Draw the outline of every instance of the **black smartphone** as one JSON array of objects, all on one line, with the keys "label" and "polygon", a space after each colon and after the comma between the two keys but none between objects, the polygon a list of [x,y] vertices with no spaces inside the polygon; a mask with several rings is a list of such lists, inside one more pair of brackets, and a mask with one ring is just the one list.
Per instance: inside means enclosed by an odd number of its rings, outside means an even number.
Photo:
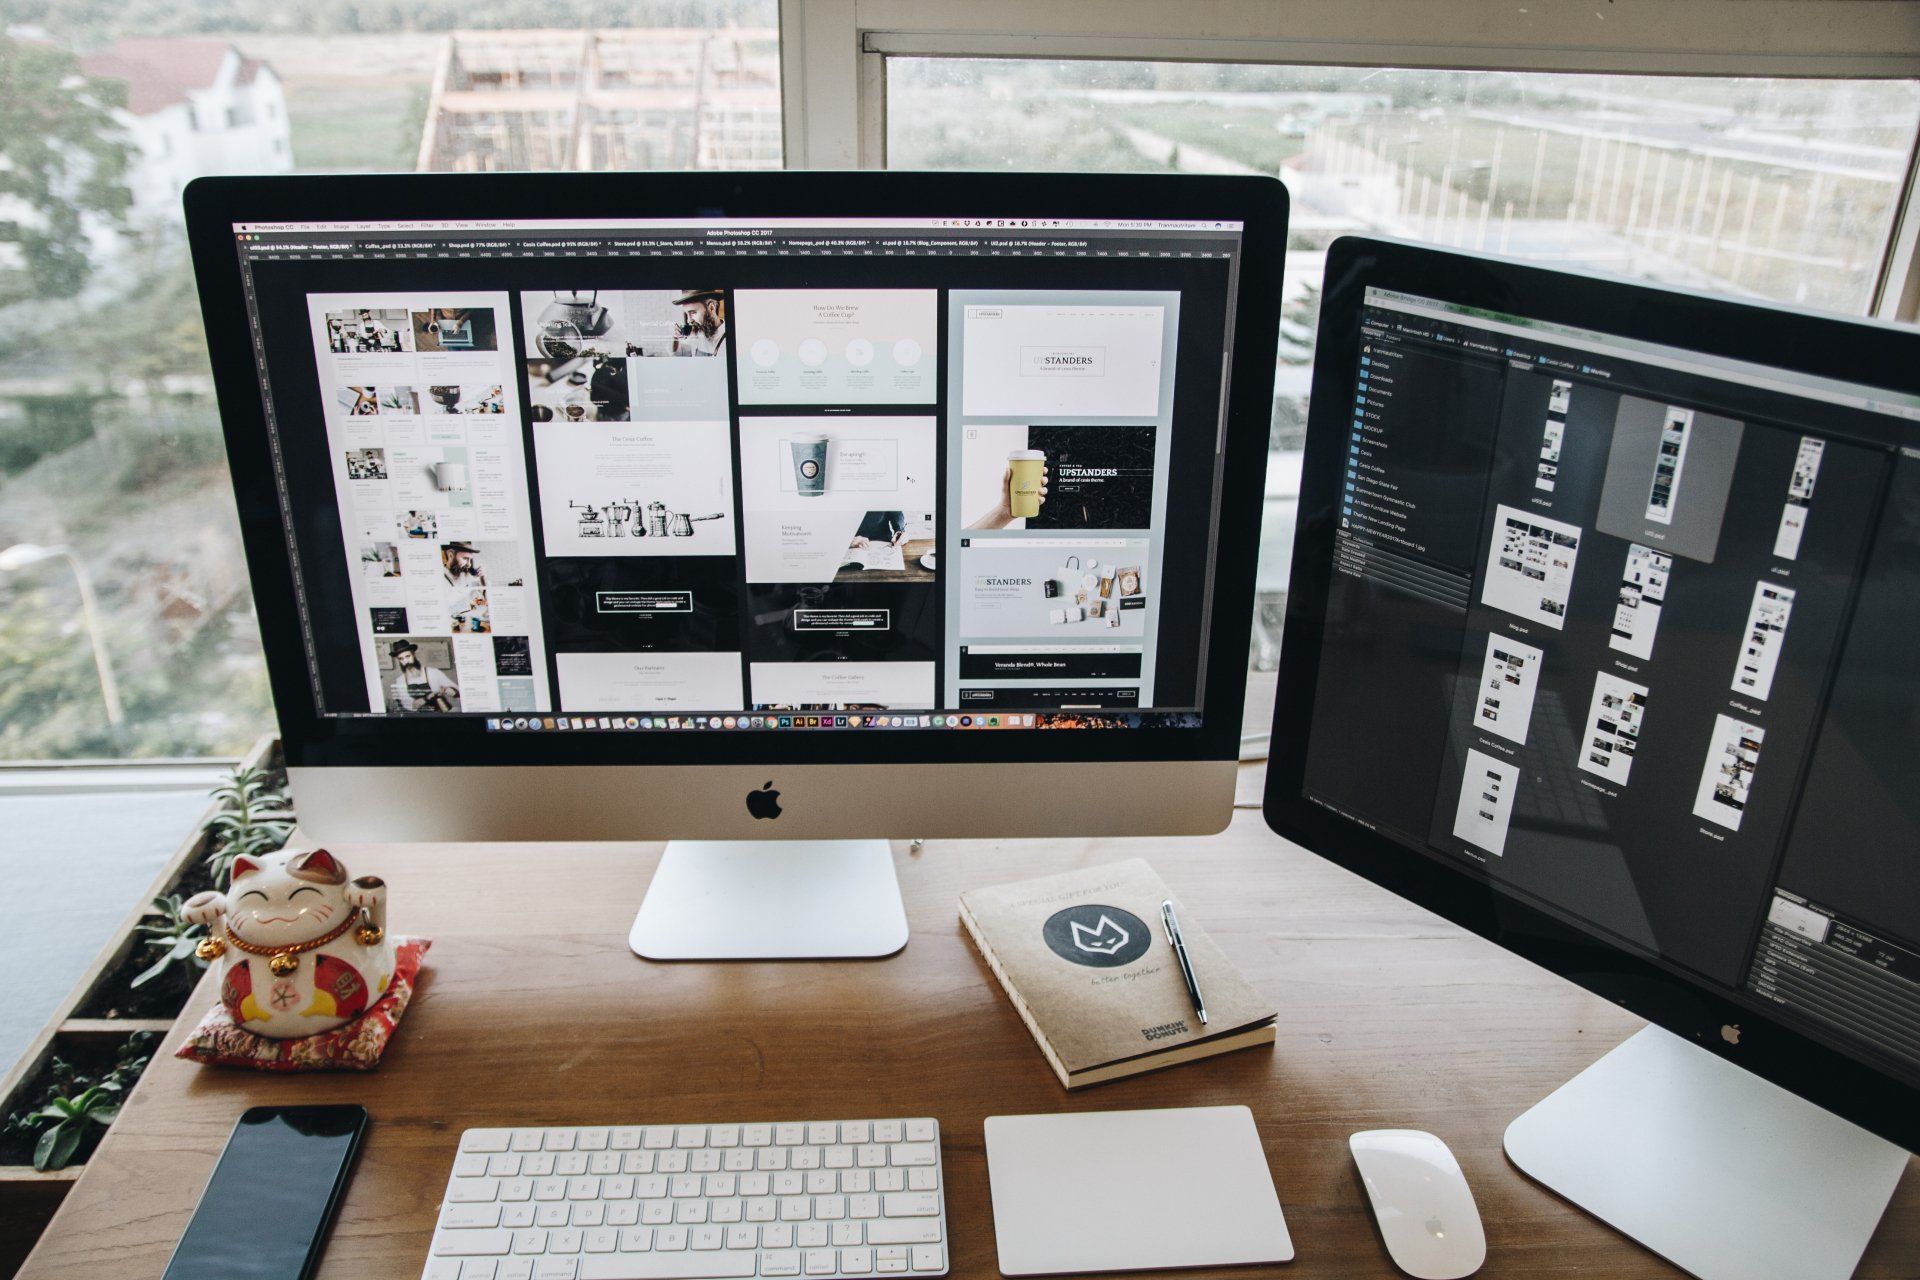
[{"label": "black smartphone", "polygon": [[255,1107],[245,1112],[236,1125],[165,1272],[162,1280],[306,1280],[312,1273],[368,1123],[367,1110],[357,1105]]}]

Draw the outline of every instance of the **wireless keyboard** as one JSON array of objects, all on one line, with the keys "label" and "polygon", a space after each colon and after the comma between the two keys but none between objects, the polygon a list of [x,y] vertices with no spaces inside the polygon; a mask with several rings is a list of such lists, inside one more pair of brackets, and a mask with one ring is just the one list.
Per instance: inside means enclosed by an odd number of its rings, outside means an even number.
[{"label": "wireless keyboard", "polygon": [[422,1280],[717,1280],[752,1277],[937,1276],[949,1270],[938,1122],[922,1119],[559,1128],[470,1129],[463,1133]]}]

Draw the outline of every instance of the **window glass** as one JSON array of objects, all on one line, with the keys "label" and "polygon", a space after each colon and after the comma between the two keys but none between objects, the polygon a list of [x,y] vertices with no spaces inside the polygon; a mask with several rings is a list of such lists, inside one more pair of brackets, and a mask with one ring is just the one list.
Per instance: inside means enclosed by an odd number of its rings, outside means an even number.
[{"label": "window glass", "polygon": [[1283,177],[1293,198],[1261,560],[1255,665],[1273,663],[1289,562],[1319,291],[1327,244],[1343,233],[1379,233],[1855,314],[1869,307],[1920,124],[1920,82],[1656,77],[1163,63],[890,57],[887,67],[887,158],[892,167],[1269,174]]},{"label": "window glass", "polygon": [[0,41],[7,99],[34,102],[47,127],[0,140],[0,169],[25,175],[19,195],[0,195],[0,622],[0,759],[237,754],[273,720],[179,211],[180,191],[200,174],[433,170],[778,168],[782,162],[776,0],[652,0],[623,9],[608,29],[606,6],[562,0],[541,10],[539,30],[522,30],[528,7],[485,0],[303,11],[239,0],[147,4],[131,11],[55,0],[17,0]]}]

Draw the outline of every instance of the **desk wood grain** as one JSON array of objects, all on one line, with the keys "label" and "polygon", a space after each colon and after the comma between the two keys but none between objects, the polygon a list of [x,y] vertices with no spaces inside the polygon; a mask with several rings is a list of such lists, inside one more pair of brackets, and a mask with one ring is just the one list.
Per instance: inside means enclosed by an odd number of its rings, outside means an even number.
[{"label": "desk wood grain", "polygon": [[[1245,809],[1221,836],[1180,840],[929,842],[917,855],[895,846],[913,937],[902,955],[879,962],[648,964],[629,955],[623,939],[658,858],[659,845],[427,846],[340,849],[351,868],[390,880],[394,928],[435,939],[417,999],[377,1074],[281,1077],[205,1069],[164,1056],[150,1069],[22,1273],[27,1279],[150,1280],[161,1272],[236,1117],[250,1105],[358,1101],[372,1112],[372,1128],[319,1272],[328,1280],[418,1275],[459,1133],[469,1126],[717,1121],[934,1115],[942,1125],[954,1275],[997,1275],[981,1127],[987,1114],[1245,1103],[1254,1110],[1299,1255],[1290,1268],[1245,1274],[1339,1277],[1393,1277],[1344,1144],[1354,1129],[1405,1126],[1432,1129],[1452,1145],[1472,1182],[1488,1231],[1487,1276],[1673,1277],[1680,1272],[1532,1183],[1505,1161],[1500,1136],[1512,1118],[1638,1028],[1635,1018],[1274,837]],[[1061,1089],[956,921],[956,899],[963,889],[1145,855],[1280,1012],[1278,1044],[1069,1094]],[[1858,1274],[1876,1280],[1920,1276],[1920,1178],[1904,1180]]]}]

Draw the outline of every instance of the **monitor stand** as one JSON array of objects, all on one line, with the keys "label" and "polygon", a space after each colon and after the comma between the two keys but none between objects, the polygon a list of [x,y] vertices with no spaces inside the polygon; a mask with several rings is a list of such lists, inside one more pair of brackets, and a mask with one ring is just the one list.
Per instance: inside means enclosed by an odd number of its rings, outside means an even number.
[{"label": "monitor stand", "polygon": [[1851,1276],[1907,1164],[1908,1152],[1660,1028],[1648,1026],[1513,1122],[1505,1132],[1505,1152],[1524,1173],[1703,1280],[1844,1280]]},{"label": "monitor stand", "polygon": [[884,840],[798,840],[686,841],[669,841],[630,932],[629,945],[638,956],[653,960],[868,958],[892,955],[906,945],[908,928],[889,843]]}]

